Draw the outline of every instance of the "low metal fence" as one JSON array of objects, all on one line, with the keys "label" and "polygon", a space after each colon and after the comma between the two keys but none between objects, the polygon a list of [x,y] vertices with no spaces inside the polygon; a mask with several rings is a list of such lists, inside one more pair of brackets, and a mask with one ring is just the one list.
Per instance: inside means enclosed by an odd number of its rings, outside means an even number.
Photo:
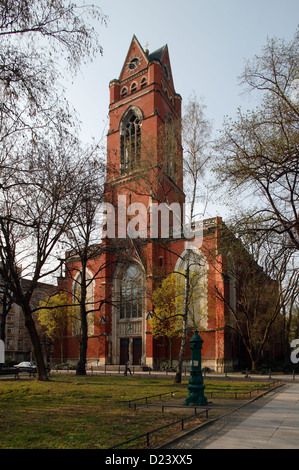
[{"label": "low metal fence", "polygon": [[221,395],[226,398],[232,397],[236,399],[238,399],[241,395],[244,399],[244,396],[249,396],[247,397],[251,398],[253,393],[257,392],[261,392],[265,390],[265,389],[269,389],[283,382],[279,381],[274,381],[269,383],[268,383],[256,388],[249,390],[240,389],[220,390],[212,390],[210,391],[206,389],[205,391],[205,395],[210,397],[211,398]]},{"label": "low metal fence", "polygon": [[[243,389],[237,388],[239,389],[219,390],[209,390],[206,388],[204,393],[211,398],[221,395],[225,397],[232,396],[236,399],[238,399],[238,396],[248,395],[250,398],[254,392],[262,391],[266,389],[272,388],[275,385],[282,383],[281,381],[272,381],[254,389],[249,390]],[[170,391],[153,395],[142,397],[120,402],[126,404],[128,404],[130,408],[133,405],[136,410],[136,402],[144,401],[147,405],[150,399],[159,397],[161,401],[161,398],[167,396],[174,397],[174,395],[178,396],[180,394],[186,394],[186,389],[181,389],[183,390]]]},{"label": "low metal fence", "polygon": [[175,392],[171,391],[169,392],[167,392],[154,395],[147,396],[125,401],[123,401],[121,402],[129,405],[129,407],[131,407],[131,403],[134,403],[138,401],[145,400],[146,405],[147,404],[149,399],[159,397],[161,401],[162,396],[169,395],[172,397],[173,397]]},{"label": "low metal fence", "polygon": [[164,425],[158,428],[146,432],[135,437],[122,442],[111,447],[108,450],[114,449],[128,444],[137,440],[141,439],[145,437],[146,439],[146,446],[149,447],[150,443],[150,436],[155,433],[169,427],[179,424],[181,424],[181,429],[183,432],[184,428],[184,425],[185,421],[189,420],[195,417],[205,413],[207,419],[208,417],[208,408],[203,410],[202,411],[202,406],[201,408],[201,412],[197,412],[197,408],[194,414],[187,417],[182,418],[166,425]]}]

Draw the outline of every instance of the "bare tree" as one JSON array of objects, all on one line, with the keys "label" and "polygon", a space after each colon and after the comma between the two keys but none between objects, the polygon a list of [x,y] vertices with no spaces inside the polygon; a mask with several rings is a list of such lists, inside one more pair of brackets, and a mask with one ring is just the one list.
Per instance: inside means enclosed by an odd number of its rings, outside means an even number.
[{"label": "bare tree", "polygon": [[284,256],[277,252],[277,246],[273,241],[273,236],[268,235],[267,240],[258,236],[253,236],[252,231],[236,238],[231,228],[223,227],[221,238],[220,252],[223,260],[219,267],[224,279],[230,286],[230,295],[226,296],[215,284],[216,295],[225,304],[227,312],[227,327],[231,329],[241,338],[251,360],[251,369],[256,369],[261,359],[263,349],[270,339],[275,324],[280,321],[280,338],[282,347],[284,338],[283,323],[283,315],[288,305],[298,294],[298,285],[299,275],[298,270],[292,268],[292,255],[288,252],[284,252]]},{"label": "bare tree", "polygon": [[[209,148],[211,131],[211,124],[208,120],[205,115],[206,106],[194,95],[189,97],[187,105],[185,106],[182,121],[182,135],[183,157],[185,194],[190,203],[190,212],[188,216],[191,222],[195,216],[196,218],[195,210],[198,199],[202,199],[207,196],[203,194],[204,190],[205,182],[204,176],[206,175],[210,165],[211,153]],[[202,216],[204,211],[199,215]]]},{"label": "bare tree", "polygon": [[[39,150],[35,160],[31,154],[27,161],[22,160],[22,169],[17,172],[14,179],[10,178],[11,183],[8,188],[2,185],[0,197],[1,214],[0,219],[0,273],[4,282],[8,287],[16,303],[21,306],[25,319],[25,323],[30,335],[38,368],[40,380],[45,380],[45,373],[39,341],[32,314],[33,313],[32,298],[39,281],[53,273],[58,269],[59,262],[55,262],[54,251],[65,232],[76,209],[79,198],[73,199],[73,194],[77,189],[74,183],[78,165],[64,155],[57,157],[57,148],[52,149],[54,156],[49,145],[43,153],[38,145]],[[24,276],[30,280],[24,288],[22,280]]]},{"label": "bare tree", "polygon": [[[110,299],[101,299],[97,301],[89,293],[91,287],[95,280],[100,278],[106,264],[104,253],[107,247],[102,242],[102,217],[101,208],[104,201],[104,189],[105,167],[96,153],[92,155],[85,164],[84,172],[81,176],[80,182],[78,207],[68,228],[66,243],[67,251],[64,262],[67,279],[72,281],[73,290],[69,293],[72,297],[76,313],[73,317],[73,323],[77,325],[77,336],[80,345],[79,352],[79,360],[76,371],[77,375],[86,375],[86,361],[88,341],[88,325],[94,323],[93,315],[100,311],[102,304]],[[90,266],[91,260],[97,260],[96,265]]]},{"label": "bare tree", "polygon": [[[297,30],[293,40],[287,43],[285,40],[269,39],[261,54],[248,61],[241,78],[241,84],[245,85],[250,92],[257,92],[263,99],[255,110],[244,113],[240,110],[235,120],[227,120],[216,147],[217,163],[215,167],[219,180],[234,197],[243,195],[245,203],[249,201],[248,208],[238,216],[236,231],[241,239],[254,240],[256,249],[257,243],[266,255],[260,262],[264,269],[275,281],[275,299],[263,327],[263,334],[259,333],[260,345],[264,343],[271,325],[281,312],[286,313],[286,339],[289,335],[290,321],[286,311],[292,312],[292,305],[297,295],[298,269],[297,255],[299,246],[298,191],[298,139],[299,121],[298,78],[299,35]],[[262,348],[259,346],[255,354],[257,359]],[[264,292],[256,293],[257,298]],[[256,327],[262,326],[262,321]]]},{"label": "bare tree", "polygon": [[25,44],[27,49],[30,41],[34,40],[34,49],[40,47],[41,52],[50,43],[52,55],[59,57],[63,56],[67,61],[72,69],[78,67],[82,61],[86,61],[92,56],[97,53],[102,53],[102,48],[99,42],[98,35],[94,27],[89,21],[100,21],[107,24],[107,18],[99,7],[91,5],[81,5],[73,3],[67,0],[54,0],[50,1],[44,0],[6,0],[1,2],[0,7],[0,34],[2,47],[7,45],[4,41],[18,40],[25,41],[29,40]]},{"label": "bare tree", "polygon": [[[280,235],[280,239],[285,249],[299,248],[298,190],[299,150],[298,140],[299,122],[299,100],[295,93],[298,80],[299,35],[297,31],[293,40],[287,43],[283,40],[273,39],[268,41],[261,54],[248,63],[241,78],[243,84],[247,85],[250,91],[258,91],[263,99],[257,109],[244,114],[240,109],[235,121],[230,120],[226,122],[217,146],[217,162],[215,168],[222,185],[227,182],[233,196],[244,192],[256,203],[251,203],[246,215],[254,220],[252,230],[264,233],[270,231]],[[266,222],[259,227],[255,225],[256,216]]]},{"label": "bare tree", "polygon": [[[99,8],[84,6],[78,6],[63,0],[48,1],[44,0],[9,0],[0,3],[0,84],[1,92],[0,115],[0,204],[1,208],[0,223],[0,273],[7,288],[24,313],[26,326],[29,332],[37,364],[39,381],[47,379],[40,343],[33,317],[32,297],[39,281],[57,270],[54,252],[65,232],[77,207],[79,197],[77,192],[78,172],[82,172],[81,148],[77,140],[70,133],[76,124],[74,113],[70,111],[57,80],[59,73],[58,58],[65,58],[74,72],[83,60],[89,59],[97,52],[101,52],[96,31],[86,20],[91,19],[105,19]],[[24,290],[21,280],[24,275],[30,279]]]}]

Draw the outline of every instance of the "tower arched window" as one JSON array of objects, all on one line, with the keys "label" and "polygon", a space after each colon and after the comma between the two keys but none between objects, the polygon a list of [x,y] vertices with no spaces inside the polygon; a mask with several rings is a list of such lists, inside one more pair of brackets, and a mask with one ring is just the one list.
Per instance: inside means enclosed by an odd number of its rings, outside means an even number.
[{"label": "tower arched window", "polygon": [[128,93],[128,89],[127,87],[123,87],[121,90],[120,95],[121,93],[121,98],[122,98],[126,97]]},{"label": "tower arched window", "polygon": [[142,115],[139,109],[131,109],[123,119],[121,123],[121,172],[122,174],[131,172],[135,169],[140,165],[141,157],[141,127]]},{"label": "tower arched window", "polygon": [[143,281],[142,271],[138,267],[136,264],[131,264],[125,268],[122,274],[120,285],[120,319],[129,319],[140,318],[142,317]]},{"label": "tower arched window", "polygon": [[148,78],[144,77],[141,79],[140,86],[141,84],[141,88],[145,88],[147,85],[147,79]]},{"label": "tower arched window", "polygon": [[130,88],[131,92],[131,94],[135,93],[137,90],[137,83],[135,82],[133,82]]}]

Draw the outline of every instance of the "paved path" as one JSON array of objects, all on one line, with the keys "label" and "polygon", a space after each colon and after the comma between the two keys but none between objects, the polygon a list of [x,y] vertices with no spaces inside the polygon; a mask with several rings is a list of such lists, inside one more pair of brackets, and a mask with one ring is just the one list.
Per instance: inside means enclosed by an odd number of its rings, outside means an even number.
[{"label": "paved path", "polygon": [[163,448],[188,449],[299,449],[299,384],[286,385],[282,388],[270,393],[264,397],[256,400],[235,412],[231,413],[204,427],[183,437],[179,440]]}]

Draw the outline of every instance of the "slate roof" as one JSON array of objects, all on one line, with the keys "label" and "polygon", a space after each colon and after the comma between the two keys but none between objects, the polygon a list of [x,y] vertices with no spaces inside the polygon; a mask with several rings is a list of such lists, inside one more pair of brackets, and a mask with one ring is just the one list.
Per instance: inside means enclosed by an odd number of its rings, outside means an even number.
[{"label": "slate roof", "polygon": [[149,61],[153,60],[157,60],[161,61],[162,58],[164,54],[167,47],[167,45],[165,45],[153,52],[148,54],[148,59]]}]

